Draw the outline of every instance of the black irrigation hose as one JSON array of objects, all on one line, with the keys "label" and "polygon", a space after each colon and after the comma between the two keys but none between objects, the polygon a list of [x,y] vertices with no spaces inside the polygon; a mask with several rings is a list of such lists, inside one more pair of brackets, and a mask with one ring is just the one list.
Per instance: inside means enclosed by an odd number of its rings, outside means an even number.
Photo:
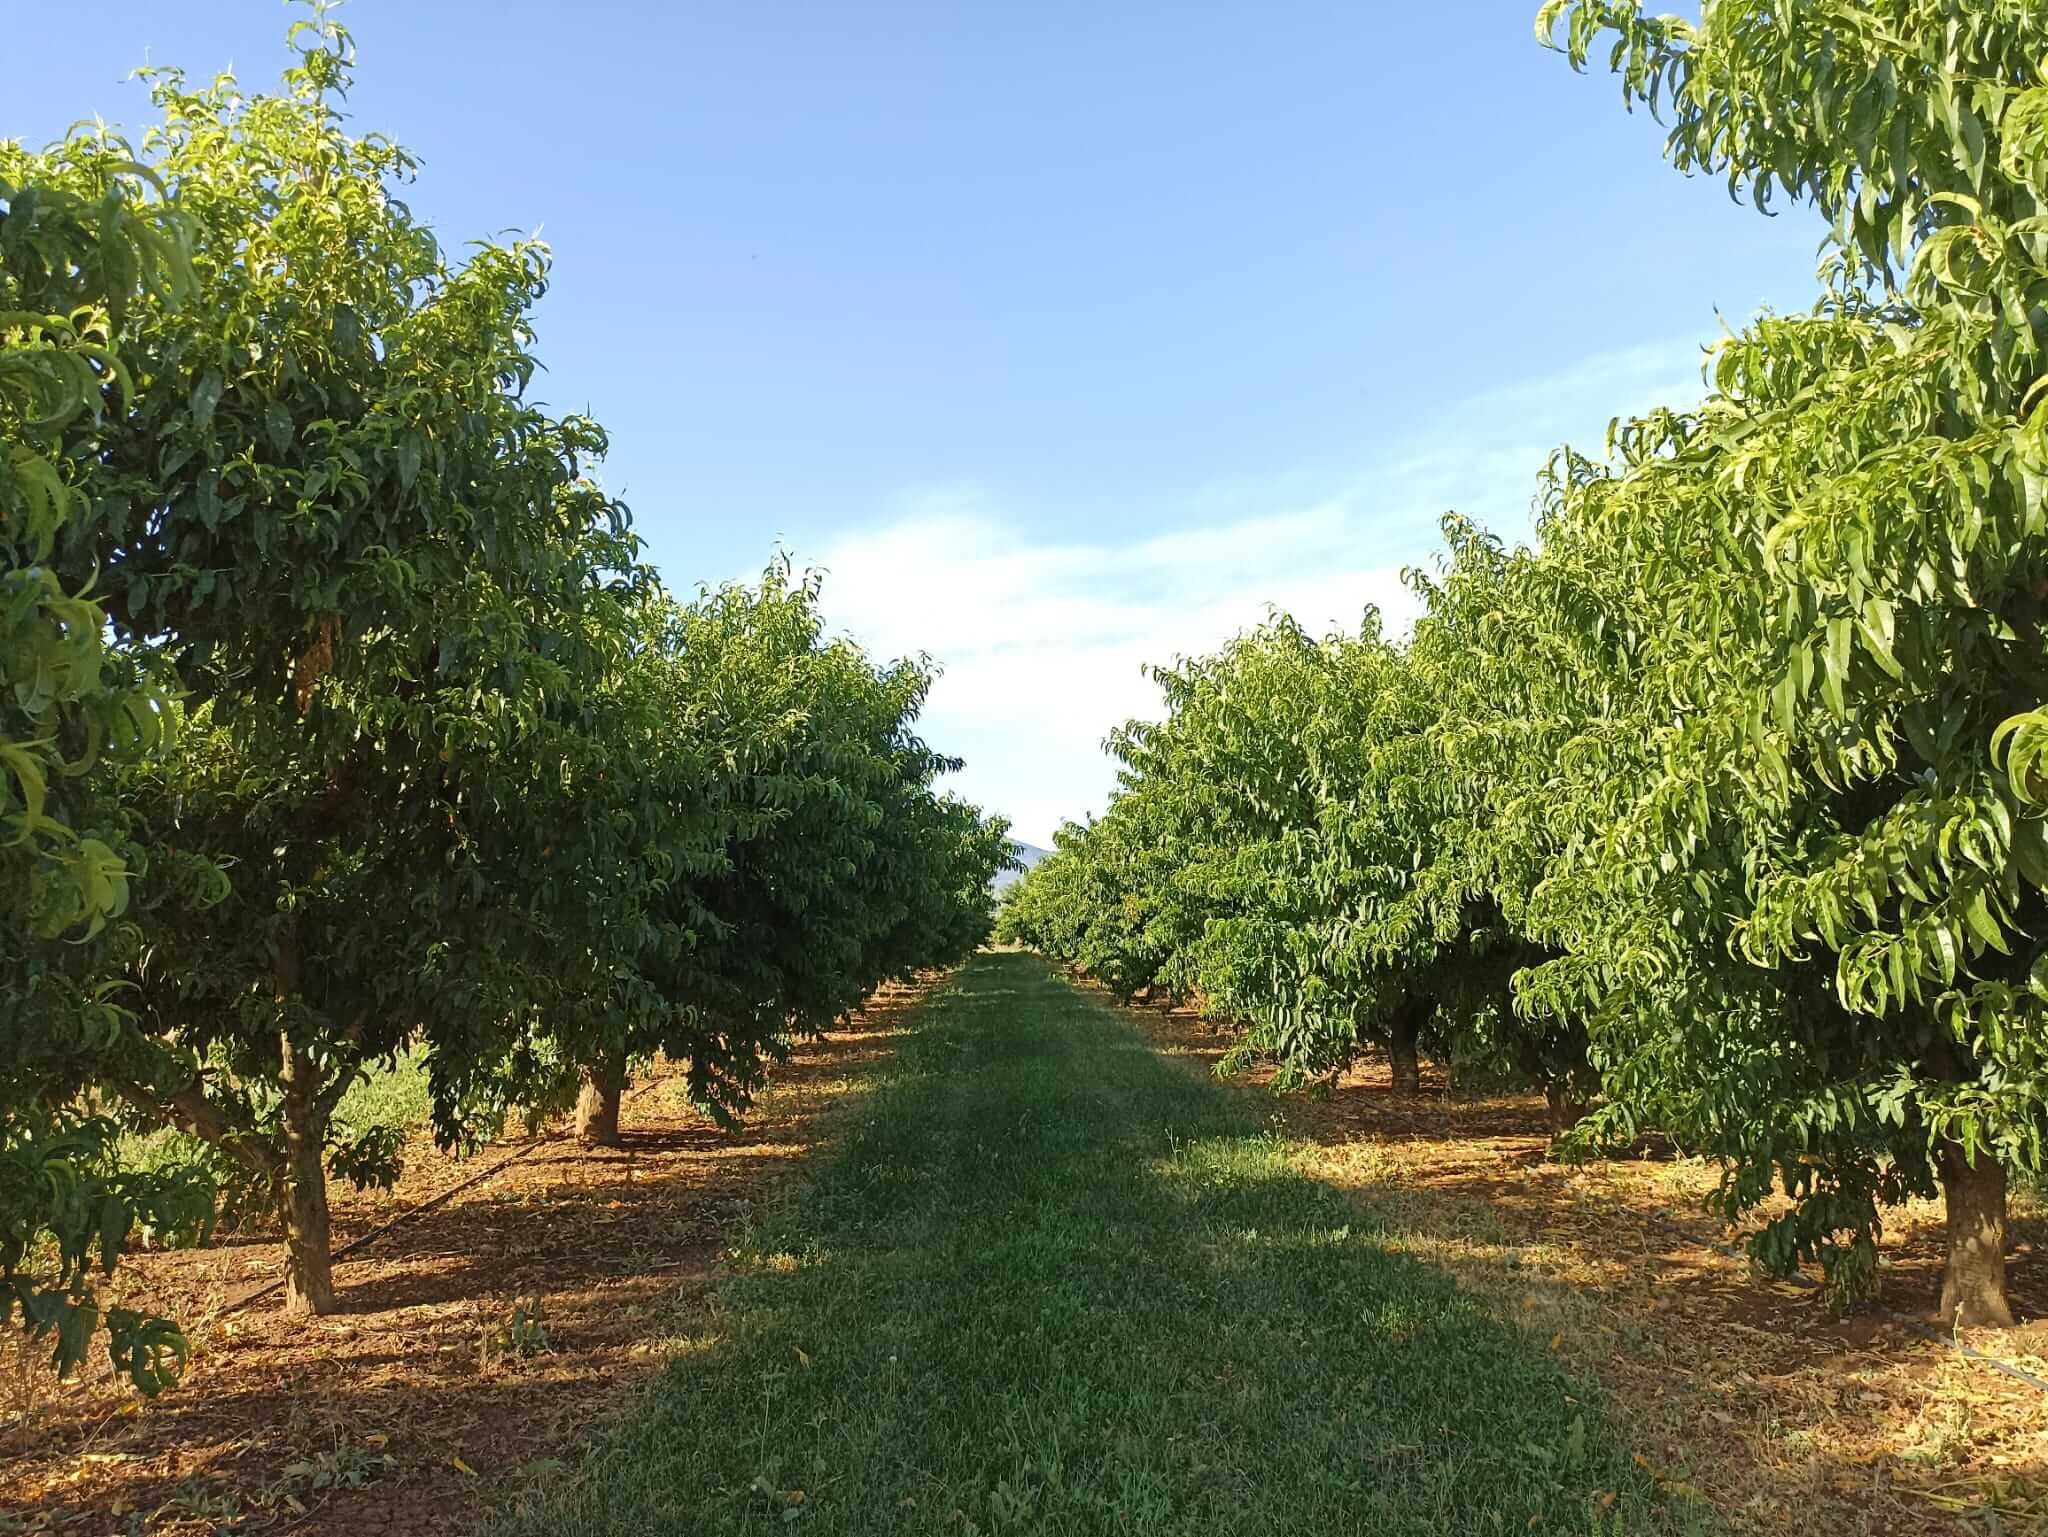
[{"label": "black irrigation hose", "polygon": [[[333,1251],[331,1260],[340,1260],[362,1249],[414,1217],[443,1206],[455,1196],[484,1182],[542,1149],[565,1140],[560,1137],[535,1138],[524,1148],[486,1169],[447,1188],[420,1204],[409,1208],[377,1227]],[[223,1306],[216,1317],[224,1317],[283,1290],[288,1283],[281,1277]],[[666,1079],[652,1076],[636,1087],[626,1098],[635,1098]]]},{"label": "black irrigation hose", "polygon": [[[363,1248],[412,1218],[442,1206],[455,1196],[481,1183],[546,1146],[554,1144],[559,1138],[534,1139],[526,1148],[483,1171],[447,1188],[423,1203],[409,1208],[377,1227],[333,1251],[330,1259],[337,1261]],[[224,1317],[283,1290],[288,1283],[281,1277],[224,1306],[216,1316]]]},{"label": "black irrigation hose", "polygon": [[[1914,1318],[1879,1303],[1875,1310],[1914,1333],[1934,1343],[1949,1345],[1966,1358],[1985,1365],[2023,1384],[2048,1394],[2048,1380],[2004,1360],[1979,1351],[1950,1335],[1945,1335]],[[1660,1218],[1646,1218],[1649,1224],[1694,1244],[1732,1257],[1746,1259],[1750,1257],[1739,1248],[1721,1243]],[[1783,1278],[1813,1290],[1821,1290],[1821,1284],[1799,1271]]]},{"label": "black irrigation hose", "polygon": [[[358,1251],[410,1219],[444,1205],[456,1195],[481,1183],[545,1147],[563,1139],[557,1137],[537,1138],[525,1148],[489,1168],[446,1189],[419,1205],[407,1209],[383,1224],[334,1251],[330,1259],[338,1260]],[[284,1289],[287,1280],[281,1278],[224,1305],[216,1317],[225,1317]],[[667,1079],[667,1075],[644,1079],[623,1097],[627,1100],[635,1099]]]}]

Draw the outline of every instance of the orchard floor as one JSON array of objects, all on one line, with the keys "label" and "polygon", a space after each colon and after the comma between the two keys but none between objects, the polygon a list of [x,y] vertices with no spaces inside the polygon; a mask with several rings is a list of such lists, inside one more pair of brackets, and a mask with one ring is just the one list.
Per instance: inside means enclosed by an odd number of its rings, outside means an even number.
[{"label": "orchard floor", "polygon": [[[1703,1211],[1716,1179],[1710,1164],[1661,1152],[1573,1166],[1552,1159],[1543,1103],[1535,1095],[1456,1096],[1426,1073],[1421,1096],[1394,1096],[1384,1062],[1367,1062],[1316,1097],[1270,1095],[1259,1073],[1231,1081],[1230,1091],[1292,1144],[1300,1171],[1343,1189],[1378,1216],[1397,1249],[1443,1269],[1578,1370],[1598,1377],[1629,1426],[1629,1444],[1666,1488],[1701,1490],[1739,1529],[1827,1537],[2048,1533],[2048,1395],[1904,1327],[1893,1314],[1930,1321],[1940,1291],[1942,1208],[1926,1201],[1896,1212],[1883,1239],[1883,1309],[1833,1316],[1815,1285],[1760,1278],[1738,1254],[1740,1237]],[[2038,1197],[2015,1196],[2010,1273],[2021,1329],[1968,1331],[1964,1343],[2048,1380],[2048,1218]],[[1207,1074],[1229,1045],[1228,1035],[1188,1010],[1122,1009],[1162,1051]]]},{"label": "orchard floor", "polygon": [[494,1528],[502,1537],[763,1532],[790,1527],[822,1533],[1251,1534],[1678,1533],[1721,1529],[1705,1504],[1660,1482],[1632,1457],[1633,1437],[1596,1382],[1439,1269],[1394,1249],[1384,1217],[1301,1167],[1300,1150],[1222,1088],[1157,1051],[1137,1027],[1022,954],[983,954],[932,996],[811,1182],[774,1207],[726,1260],[718,1290],[672,1344],[668,1370],[605,1429],[580,1469],[515,1503]]},{"label": "orchard floor", "polygon": [[[8,1343],[0,1357],[0,1534],[363,1534],[367,1537],[417,1537],[466,1528],[510,1492],[561,1477],[607,1405],[658,1370],[679,1309],[694,1307],[726,1243],[795,1171],[901,1034],[918,992],[893,989],[830,1040],[800,1048],[741,1132],[724,1133],[689,1108],[676,1083],[660,1073],[628,1093],[622,1151],[584,1149],[561,1127],[459,1161],[415,1145],[395,1191],[335,1195],[338,1246],[408,1212],[418,1212],[336,1267],[341,1312],[309,1322],[281,1318],[274,1295],[225,1311],[278,1276],[280,1247],[268,1236],[134,1259],[116,1275],[107,1299],[181,1318],[198,1348],[185,1382],[147,1404],[111,1376],[102,1357],[79,1383],[56,1384],[38,1351]],[[514,1311],[537,1296],[540,1331],[511,1327]],[[503,1163],[502,1169],[430,1210],[427,1201]]]},{"label": "orchard floor", "polygon": [[[895,993],[830,1041],[801,1051],[742,1133],[708,1127],[659,1076],[628,1100],[624,1152],[587,1152],[558,1131],[460,1164],[419,1150],[397,1192],[338,1205],[339,1241],[418,1213],[338,1268],[344,1312],[309,1324],[286,1323],[267,1301],[223,1312],[276,1274],[271,1242],[143,1257],[116,1280],[124,1301],[169,1309],[193,1324],[200,1352],[185,1384],[144,1406],[104,1374],[60,1388],[22,1354],[0,1387],[0,1533],[601,1534],[773,1531],[1020,1533],[2048,1533],[2048,1398],[1871,1313],[1833,1320],[1810,1289],[1766,1283],[1668,1224],[1706,1235],[1704,1166],[1664,1155],[1569,1168],[1548,1160],[1540,1103],[1525,1096],[1390,1095],[1383,1067],[1368,1065],[1317,1099],[1283,1098],[1208,1073],[1228,1039],[1192,1014],[1117,1009],[1026,955],[990,954],[930,994]],[[1887,1237],[1887,1300],[1905,1312],[1932,1301],[1940,1214],[1908,1211]],[[2016,1286],[2026,1317],[2048,1315],[2048,1228],[2035,1210],[2017,1225]],[[2047,1376],[2048,1324],[1970,1341]],[[537,1295],[540,1332],[508,1327]],[[441,1207],[427,1200],[492,1169]]]}]

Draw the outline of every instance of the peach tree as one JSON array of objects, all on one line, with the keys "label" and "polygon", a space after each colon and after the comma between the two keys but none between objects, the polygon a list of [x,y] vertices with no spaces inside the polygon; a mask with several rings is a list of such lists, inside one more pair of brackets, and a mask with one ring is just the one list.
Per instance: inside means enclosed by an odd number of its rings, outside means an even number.
[{"label": "peach tree", "polygon": [[[319,11],[293,29],[298,58],[276,95],[247,95],[229,78],[192,88],[170,71],[152,80],[161,120],[141,138],[138,155],[185,220],[192,278],[186,303],[133,305],[122,346],[134,394],[108,419],[77,487],[93,511],[56,532],[49,565],[68,592],[96,576],[116,646],[168,678],[178,746],[124,766],[117,793],[152,880],[175,884],[222,872],[213,907],[166,901],[147,912],[110,1022],[121,1047],[99,1087],[136,1119],[193,1133],[277,1203],[285,1217],[288,1306],[317,1313],[334,1307],[325,1188],[329,1163],[358,1178],[388,1178],[394,1134],[379,1127],[339,1140],[334,1108],[367,1066],[423,1035],[437,1063],[495,1050],[531,1006],[532,961],[553,917],[504,848],[537,779],[562,767],[550,723],[603,669],[578,614],[635,579],[623,515],[584,475],[604,441],[594,423],[551,416],[526,396],[535,367],[527,315],[547,280],[547,254],[533,244],[483,245],[456,267],[396,194],[413,163],[387,140],[349,135],[337,105],[350,73],[347,34]],[[23,157],[23,177],[90,197],[91,167],[62,149]],[[460,1106],[442,1096],[443,1134],[461,1133]]]},{"label": "peach tree", "polygon": [[[0,1310],[52,1342],[56,1365],[65,1371],[82,1361],[101,1316],[92,1276],[110,1271],[139,1230],[163,1241],[199,1236],[211,1212],[211,1192],[194,1171],[141,1172],[119,1166],[117,1121],[80,1095],[126,1056],[119,974],[138,944],[135,882],[144,861],[111,779],[118,767],[166,750],[167,689],[153,662],[107,645],[107,615],[88,577],[65,580],[51,558],[60,541],[79,538],[99,511],[83,489],[112,422],[133,398],[134,380],[120,355],[138,306],[180,304],[192,287],[185,225],[159,182],[117,138],[77,136],[39,160],[0,143],[0,1300]],[[172,1324],[117,1307],[105,1315],[113,1364],[153,1393],[185,1348]]]},{"label": "peach tree", "polygon": [[[1812,202],[1831,223],[1827,295],[1811,315],[1762,318],[1718,347],[1701,409],[1630,426],[1636,442],[1617,469],[1573,478],[1564,509],[1605,563],[1644,571],[1659,632],[1686,648],[1692,677],[1659,706],[1658,759],[1620,854],[1644,900],[1691,890],[1671,925],[1728,985],[1644,1035],[1638,1054],[1697,1084],[1746,1205],[1777,1180],[1799,1200],[1801,1218],[1774,1225],[1762,1253],[1777,1264],[1822,1252],[1850,1291],[1868,1289],[1879,1204],[1940,1187],[1950,1212],[1944,1314],[1962,1323],[2006,1323],[2004,1206],[2008,1174],[2041,1168],[2048,1111],[2048,987],[2042,954],[2048,855],[2041,762],[2048,669],[2040,628],[2048,592],[2048,445],[2042,411],[2048,331],[2048,18],[2032,7],[1831,0],[1795,8],[1718,0],[1693,24],[1601,0],[1547,6],[1540,22],[1581,65],[1604,44],[1629,97],[1664,113],[1677,166],[1716,174],[1761,206],[1774,197]],[[1670,947],[1641,934],[1602,957],[1610,980],[1657,972]]]},{"label": "peach tree", "polygon": [[578,956],[583,980],[537,1017],[541,1034],[509,1062],[511,1097],[544,1101],[550,1072],[582,1068],[581,1126],[592,1141],[617,1141],[619,1101],[632,1064],[660,1055],[681,1065],[692,1101],[723,1122],[742,1114],[790,1045],[839,1021],[882,981],[960,960],[988,935],[992,880],[1007,847],[1001,824],[935,792],[934,777],[951,766],[912,734],[930,679],[918,663],[878,667],[850,643],[824,638],[816,580],[775,566],[757,587],[726,586],[685,604],[656,592],[636,611],[625,650],[601,692],[622,702],[616,726],[593,734],[603,767],[581,776],[556,828],[579,820],[589,831],[575,842],[553,835],[561,881],[584,880]]}]

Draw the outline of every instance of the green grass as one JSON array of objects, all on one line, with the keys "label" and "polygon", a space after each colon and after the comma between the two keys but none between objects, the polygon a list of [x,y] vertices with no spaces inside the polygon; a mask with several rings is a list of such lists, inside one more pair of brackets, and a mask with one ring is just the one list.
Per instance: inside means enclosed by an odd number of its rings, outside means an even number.
[{"label": "green grass", "polygon": [[1682,1513],[1665,1511],[1604,1420],[1595,1388],[1569,1377],[1532,1337],[1488,1315],[1438,1272],[1384,1250],[1358,1206],[1297,1172],[1287,1144],[1251,1126],[1217,1086],[1156,1055],[1126,1022],[1061,983],[1033,956],[984,954],[919,1014],[916,1031],[876,1083],[857,1124],[808,1189],[779,1208],[738,1255],[710,1310],[684,1319],[675,1362],[596,1447],[580,1474],[502,1518],[502,1536],[761,1532],[1067,1534],[1608,1533],[1692,1530]]},{"label": "green grass", "polygon": [[[391,1126],[410,1133],[428,1125],[432,1115],[431,1088],[425,1050],[413,1045],[390,1062],[373,1064],[342,1098],[336,1111],[337,1130],[350,1135],[375,1126]],[[200,1139],[176,1130],[126,1134],[121,1140],[119,1158],[124,1168],[151,1170],[200,1165],[215,1168],[221,1178],[231,1181],[241,1178],[232,1162]]]},{"label": "green grass", "polygon": [[343,1097],[336,1109],[336,1122],[347,1132],[358,1132],[374,1126],[387,1126],[412,1131],[426,1126],[432,1119],[432,1092],[425,1048],[414,1044],[389,1063],[373,1063]]}]

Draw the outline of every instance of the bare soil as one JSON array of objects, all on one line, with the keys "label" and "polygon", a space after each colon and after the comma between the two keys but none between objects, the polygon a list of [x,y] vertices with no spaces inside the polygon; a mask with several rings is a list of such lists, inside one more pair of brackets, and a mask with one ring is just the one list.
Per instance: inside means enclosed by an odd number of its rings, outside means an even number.
[{"label": "bare soil", "polygon": [[[419,1537],[469,1526],[496,1500],[563,1473],[601,1418],[631,1401],[625,1390],[660,1367],[664,1321],[705,1291],[727,1242],[827,1133],[868,1066],[889,1052],[920,989],[888,989],[846,1028],[798,1049],[741,1131],[724,1132],[689,1107],[675,1076],[659,1071],[627,1091],[623,1149],[583,1148],[562,1124],[459,1161],[423,1143],[410,1149],[403,1178],[392,1192],[335,1192],[336,1247],[417,1210],[335,1269],[342,1310],[319,1320],[286,1320],[272,1295],[236,1308],[279,1276],[282,1250],[273,1237],[249,1237],[199,1250],[138,1255],[120,1269],[104,1300],[182,1319],[196,1349],[185,1380],[153,1401],[142,1401],[100,1361],[71,1383],[57,1383],[38,1351],[21,1346],[0,1357],[0,1533],[128,1534],[292,1533]],[[444,1203],[419,1211],[438,1195],[494,1170]]]},{"label": "bare soil", "polygon": [[[1391,1242],[1451,1272],[1609,1388],[1642,1462],[1674,1493],[1693,1492],[1749,1530],[1829,1536],[2048,1532],[2048,1395],[1916,1334],[1877,1308],[1835,1316],[1815,1285],[1769,1280],[1728,1249],[1744,1237],[1703,1210],[1717,1173],[1710,1163],[1652,1148],[1635,1157],[1570,1166],[1552,1158],[1544,1104],[1535,1094],[1456,1094],[1426,1068],[1421,1095],[1396,1096],[1385,1060],[1362,1063],[1319,1096],[1268,1096],[1269,1076],[1255,1071],[1233,1081],[1296,1139],[1309,1172],[1354,1192],[1389,1224]],[[1965,1343],[2048,1379],[2048,1222],[2037,1202],[2016,1201],[2009,1272],[2022,1328],[1966,1331]],[[1930,1201],[1895,1211],[1883,1239],[1883,1305],[1909,1317],[1934,1313],[1943,1255],[1941,1208]],[[1161,1049],[1213,1070],[1231,1035],[1191,1010],[1134,1009]]]}]

